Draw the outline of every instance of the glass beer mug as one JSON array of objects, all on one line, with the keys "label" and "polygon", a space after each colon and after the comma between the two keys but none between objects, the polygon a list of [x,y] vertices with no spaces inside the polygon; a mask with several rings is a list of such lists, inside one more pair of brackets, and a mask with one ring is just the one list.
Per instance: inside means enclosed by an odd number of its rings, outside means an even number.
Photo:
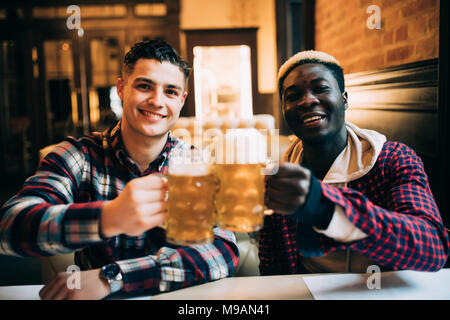
[{"label": "glass beer mug", "polygon": [[195,149],[173,149],[169,159],[168,178],[168,207],[167,218],[165,226],[166,232],[166,240],[170,243],[178,245],[182,245],[205,244],[212,243],[214,236],[213,229],[215,221],[215,206],[214,199],[218,186],[217,178],[214,176],[211,165],[205,162],[202,151]]},{"label": "glass beer mug", "polygon": [[234,129],[228,131],[221,141],[216,140],[215,169],[214,171],[220,182],[220,188],[216,198],[216,226],[224,228],[236,232],[251,232],[259,230],[263,227],[264,219],[264,215],[273,213],[264,206],[265,181],[266,165],[268,164],[267,155],[267,147],[266,138],[255,129]]}]

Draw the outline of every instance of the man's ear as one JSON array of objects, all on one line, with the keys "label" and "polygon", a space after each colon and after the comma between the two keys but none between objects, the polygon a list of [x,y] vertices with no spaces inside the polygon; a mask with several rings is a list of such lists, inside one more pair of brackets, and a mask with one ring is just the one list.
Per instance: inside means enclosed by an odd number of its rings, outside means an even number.
[{"label": "man's ear", "polygon": [[349,109],[348,108],[348,95],[347,91],[344,91],[342,94],[343,99],[344,103],[345,110]]},{"label": "man's ear", "polygon": [[117,93],[120,99],[123,101],[123,96],[124,86],[125,84],[123,78],[119,77],[116,82],[116,85]]},{"label": "man's ear", "polygon": [[188,94],[187,90],[186,92],[185,90],[182,96],[182,103],[184,107],[184,105],[185,101]]}]

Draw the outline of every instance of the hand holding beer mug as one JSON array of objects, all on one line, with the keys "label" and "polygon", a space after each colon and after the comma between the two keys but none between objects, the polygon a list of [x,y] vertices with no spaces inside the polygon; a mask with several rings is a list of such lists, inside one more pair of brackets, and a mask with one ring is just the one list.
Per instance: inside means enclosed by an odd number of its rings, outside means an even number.
[{"label": "hand holding beer mug", "polygon": [[170,156],[168,174],[168,210],[166,223],[165,227],[166,231],[166,240],[172,244],[183,245],[203,244],[212,243],[214,236],[213,230],[215,219],[215,210],[214,199],[218,186],[217,178],[213,174],[211,165],[205,161],[202,151],[195,149],[174,149]]},{"label": "hand holding beer mug", "polygon": [[[250,232],[259,230],[263,227],[264,215],[271,213],[264,207],[265,177],[265,167],[267,163],[267,149],[266,138],[259,132],[255,129],[234,129],[228,131],[222,140],[216,140],[216,159],[215,172],[220,181],[220,189],[216,198],[216,205],[217,213],[216,222],[217,226],[236,232]],[[222,149],[223,153],[219,153]]]}]

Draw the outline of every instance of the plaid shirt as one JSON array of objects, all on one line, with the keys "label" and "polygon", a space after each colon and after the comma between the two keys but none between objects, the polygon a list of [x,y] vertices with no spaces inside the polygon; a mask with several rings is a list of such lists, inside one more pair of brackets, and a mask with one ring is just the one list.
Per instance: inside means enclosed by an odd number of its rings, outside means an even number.
[{"label": "plaid shirt", "polygon": [[343,208],[346,215],[353,224],[368,236],[361,240],[348,243],[338,242],[314,231],[311,226],[302,226],[290,217],[276,214],[265,217],[265,225],[259,236],[260,271],[262,275],[273,274],[300,273],[305,271],[300,261],[302,257],[323,256],[337,250],[351,250],[359,253],[385,268],[394,269],[406,269],[426,271],[436,271],[443,267],[447,259],[449,250],[449,238],[429,186],[427,177],[421,160],[412,149],[398,142],[386,142],[373,168],[362,178],[348,183],[347,187],[337,188],[321,182],[322,194],[328,199]]},{"label": "plaid shirt", "polygon": [[145,173],[141,171],[125,150],[122,143],[119,124],[115,127],[88,137],[75,138],[69,137],[45,157],[35,175],[27,179],[18,194],[5,203],[0,212],[0,253],[13,255],[37,257],[71,252],[76,250],[75,261],[83,269],[98,268],[109,263],[116,262],[122,270],[125,292],[147,292],[154,293],[176,289],[194,284],[215,280],[233,275],[238,262],[238,251],[233,232],[214,228],[215,238],[211,245],[173,246],[165,242],[165,232],[160,228],[154,228],[139,236],[134,237],[122,234],[108,239],[103,238],[99,232],[99,220],[103,204],[119,195],[126,183],[134,178],[167,170],[169,152],[181,141],[174,139],[170,133],[167,142],[159,157],[151,163]]}]

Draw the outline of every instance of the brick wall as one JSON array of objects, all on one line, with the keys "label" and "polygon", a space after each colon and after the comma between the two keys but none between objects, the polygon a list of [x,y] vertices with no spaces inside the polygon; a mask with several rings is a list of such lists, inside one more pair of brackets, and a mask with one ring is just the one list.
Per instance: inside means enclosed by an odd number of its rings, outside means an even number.
[{"label": "brick wall", "polygon": [[[327,52],[335,56],[342,63],[345,74],[362,71],[371,70],[434,58],[438,58],[439,32],[439,0],[316,0],[316,12],[315,16],[316,24],[315,43],[316,49]],[[376,5],[380,8],[381,20],[381,29],[368,29],[366,22],[372,14],[365,12],[370,5]]]}]

